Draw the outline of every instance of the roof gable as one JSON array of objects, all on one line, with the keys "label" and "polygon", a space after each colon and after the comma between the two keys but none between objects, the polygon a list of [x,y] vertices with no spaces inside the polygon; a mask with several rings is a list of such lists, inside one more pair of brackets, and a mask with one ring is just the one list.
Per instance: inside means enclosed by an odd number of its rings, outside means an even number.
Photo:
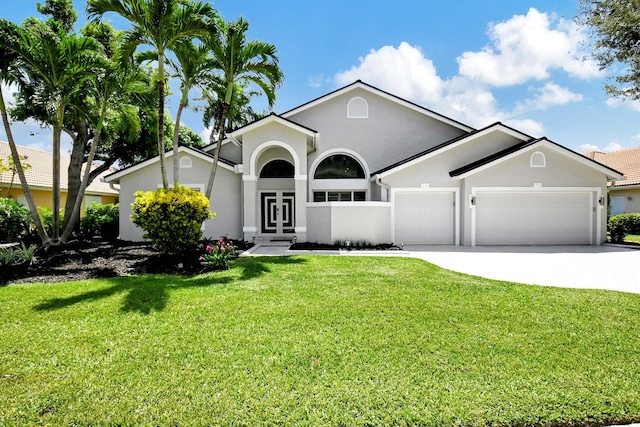
[{"label": "roof gable", "polygon": [[453,119],[440,114],[414,103],[382,90],[359,80],[351,84],[341,88],[301,105],[281,114],[281,117],[288,118],[294,115],[329,101],[337,97],[353,91],[357,89],[361,89],[367,92],[374,94],[410,109],[431,118],[435,119],[459,129],[469,132],[474,130],[473,128]]},{"label": "roof gable", "polygon": [[[159,156],[155,156],[155,157],[128,167],[106,176],[104,179],[106,183],[118,182],[120,178],[129,174],[160,162]],[[181,146],[177,149],[179,153],[186,152],[195,156],[196,157],[211,163],[213,162],[213,156],[200,150],[186,146]],[[219,157],[218,166],[231,171],[235,171],[235,164]],[[173,156],[173,150],[169,150],[165,156],[167,160]]]},{"label": "roof gable", "polygon": [[545,138],[538,138],[520,143],[499,152],[457,169],[450,172],[450,176],[455,179],[462,179],[487,169],[529,151],[531,151],[541,146],[548,148],[603,173],[611,180],[622,179],[623,174],[615,170]]},{"label": "roof gable", "polygon": [[372,173],[372,175],[380,175],[381,178],[412,166],[444,152],[494,132],[501,132],[512,136],[523,141],[530,141],[532,137],[506,125],[498,122],[481,129],[473,131],[450,140],[396,163],[379,170]]}]

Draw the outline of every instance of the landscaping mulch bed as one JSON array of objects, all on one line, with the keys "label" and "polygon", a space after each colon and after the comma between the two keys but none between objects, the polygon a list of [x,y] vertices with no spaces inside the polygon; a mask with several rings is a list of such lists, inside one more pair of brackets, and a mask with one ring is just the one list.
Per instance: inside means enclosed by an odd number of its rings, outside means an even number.
[{"label": "landscaping mulch bed", "polygon": [[98,240],[82,241],[77,240],[61,246],[51,247],[46,250],[40,249],[36,254],[36,261],[27,269],[0,273],[0,284],[19,283],[52,283],[143,274],[171,274],[176,273],[188,275],[200,272],[204,270],[198,259],[201,252],[195,252],[178,257],[174,256],[163,255],[148,242],[126,242],[122,241],[110,242]]}]

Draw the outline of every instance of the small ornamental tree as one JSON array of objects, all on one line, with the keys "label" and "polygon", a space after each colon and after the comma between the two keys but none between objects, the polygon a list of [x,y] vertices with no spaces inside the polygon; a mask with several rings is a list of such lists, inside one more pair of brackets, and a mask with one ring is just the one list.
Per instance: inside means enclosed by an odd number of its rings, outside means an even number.
[{"label": "small ornamental tree", "polygon": [[140,227],[146,233],[142,236],[150,239],[163,254],[177,255],[194,250],[202,235],[202,222],[216,215],[209,210],[210,202],[202,193],[177,185],[173,188],[146,192],[139,191],[135,193],[135,201],[132,205],[133,214],[131,218],[132,222]]}]

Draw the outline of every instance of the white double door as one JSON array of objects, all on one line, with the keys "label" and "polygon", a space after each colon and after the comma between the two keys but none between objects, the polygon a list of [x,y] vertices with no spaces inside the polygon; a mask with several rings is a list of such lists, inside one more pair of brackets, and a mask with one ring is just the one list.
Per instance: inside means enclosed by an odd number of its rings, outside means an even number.
[{"label": "white double door", "polygon": [[295,192],[285,191],[265,191],[260,193],[261,201],[261,233],[266,234],[277,235],[295,233]]}]

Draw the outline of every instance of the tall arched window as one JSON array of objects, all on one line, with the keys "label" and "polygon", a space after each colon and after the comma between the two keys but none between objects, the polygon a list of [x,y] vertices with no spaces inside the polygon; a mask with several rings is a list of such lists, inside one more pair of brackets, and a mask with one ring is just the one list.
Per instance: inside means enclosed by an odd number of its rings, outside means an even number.
[{"label": "tall arched window", "polygon": [[352,157],[344,154],[335,154],[337,155],[332,155],[322,160],[316,169],[314,176],[315,179],[365,179],[364,169],[358,161]]},{"label": "tall arched window", "polygon": [[262,169],[260,173],[260,178],[294,178],[294,166],[289,161],[283,160],[277,159],[279,160],[273,160],[267,163]]}]

